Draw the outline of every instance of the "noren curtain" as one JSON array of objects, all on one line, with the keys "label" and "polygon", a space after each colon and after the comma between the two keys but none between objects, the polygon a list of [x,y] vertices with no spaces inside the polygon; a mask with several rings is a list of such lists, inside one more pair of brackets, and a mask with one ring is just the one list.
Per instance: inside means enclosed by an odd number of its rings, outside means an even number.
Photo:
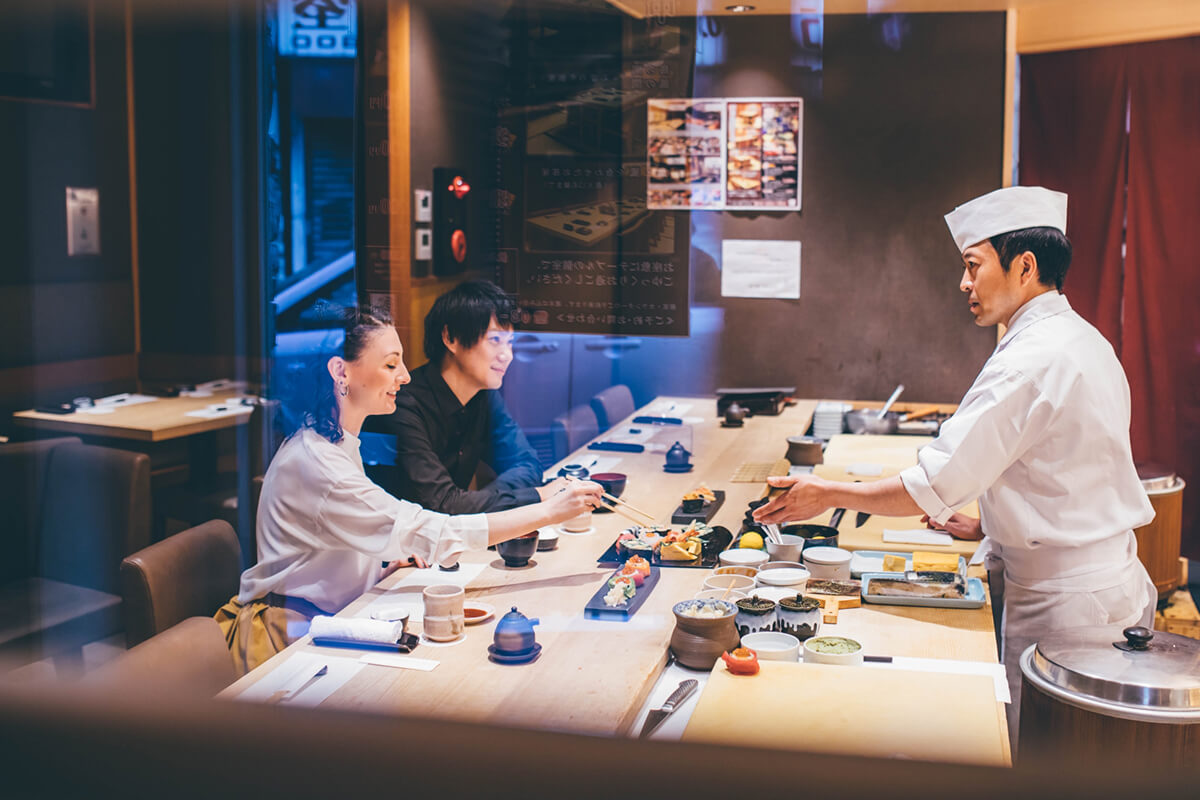
[{"label": "noren curtain", "polygon": [[1135,459],[1169,465],[1189,482],[1184,498],[1183,555],[1200,559],[1200,37],[1022,57],[1019,183],[1063,190],[1069,194],[1068,228],[1075,254],[1064,287],[1073,306],[1111,341],[1129,377],[1132,399],[1131,436]]}]

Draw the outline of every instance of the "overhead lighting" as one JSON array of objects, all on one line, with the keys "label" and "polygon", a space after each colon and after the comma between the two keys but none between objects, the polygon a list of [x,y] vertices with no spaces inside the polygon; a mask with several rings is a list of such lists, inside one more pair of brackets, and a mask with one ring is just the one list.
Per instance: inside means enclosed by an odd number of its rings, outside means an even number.
[{"label": "overhead lighting", "polygon": [[750,12],[755,10],[755,6],[742,4],[726,6],[725,10],[732,13],[743,13]]}]

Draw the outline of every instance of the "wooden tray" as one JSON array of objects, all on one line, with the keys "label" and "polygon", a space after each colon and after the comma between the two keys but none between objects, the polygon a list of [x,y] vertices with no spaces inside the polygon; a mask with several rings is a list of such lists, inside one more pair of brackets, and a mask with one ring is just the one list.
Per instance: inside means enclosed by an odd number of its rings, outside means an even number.
[{"label": "wooden tray", "polygon": [[[659,577],[659,570],[651,565],[650,573],[644,581],[642,586],[637,588],[634,597],[623,606],[612,607],[605,604],[603,599],[610,589],[608,582],[613,575],[606,576],[601,587],[585,606],[584,612],[585,618],[619,621],[628,621],[642,605],[658,581]],[[617,574],[618,570],[612,574]]]}]

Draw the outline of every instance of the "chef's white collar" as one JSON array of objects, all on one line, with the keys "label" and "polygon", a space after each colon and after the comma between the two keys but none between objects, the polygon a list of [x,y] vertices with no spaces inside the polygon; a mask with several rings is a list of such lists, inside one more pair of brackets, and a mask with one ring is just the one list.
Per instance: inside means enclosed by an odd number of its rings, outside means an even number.
[{"label": "chef's white collar", "polygon": [[1052,290],[1035,297],[1023,304],[1014,314],[1010,320],[1006,333],[1001,339],[998,345],[998,349],[1002,348],[1020,331],[1039,321],[1071,310],[1071,306],[1063,293]]}]

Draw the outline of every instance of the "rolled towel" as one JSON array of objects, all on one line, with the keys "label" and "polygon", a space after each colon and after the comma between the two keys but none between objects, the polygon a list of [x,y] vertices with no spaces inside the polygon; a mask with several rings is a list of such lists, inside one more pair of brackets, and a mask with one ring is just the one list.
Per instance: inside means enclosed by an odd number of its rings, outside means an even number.
[{"label": "rolled towel", "polygon": [[316,616],[312,620],[309,632],[314,639],[329,639],[345,641],[395,645],[404,632],[404,621],[388,621],[371,619],[338,618],[327,616]]}]

